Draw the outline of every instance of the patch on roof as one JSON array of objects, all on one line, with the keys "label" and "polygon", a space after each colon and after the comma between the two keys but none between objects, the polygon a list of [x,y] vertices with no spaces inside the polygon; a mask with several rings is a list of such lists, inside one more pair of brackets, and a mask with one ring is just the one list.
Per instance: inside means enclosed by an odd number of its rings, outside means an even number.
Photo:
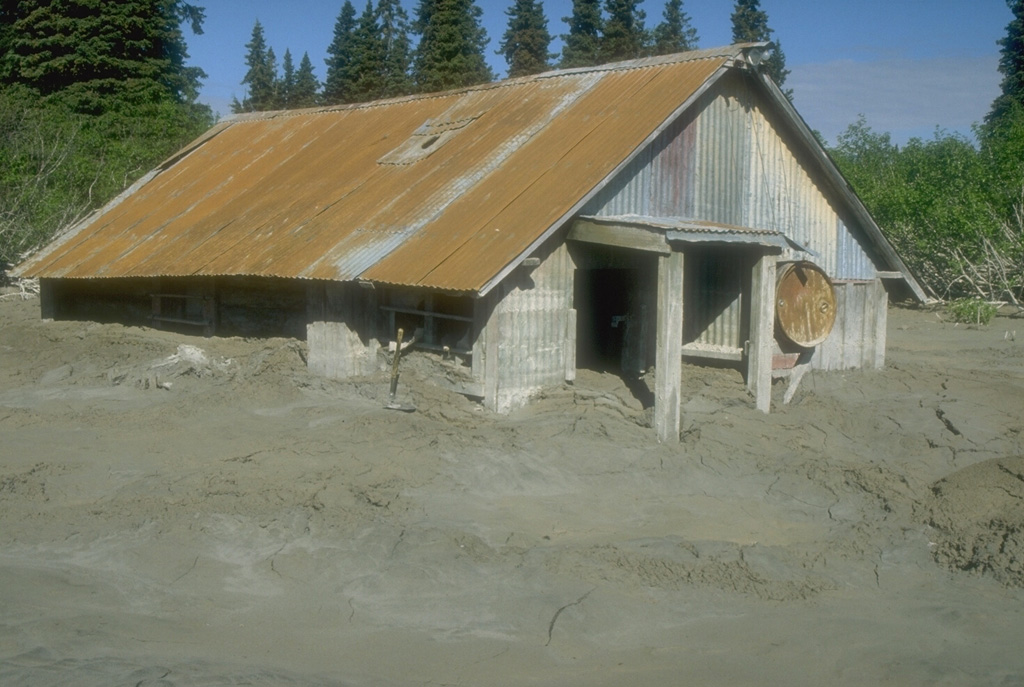
[{"label": "patch on roof", "polygon": [[444,116],[432,120],[428,119],[424,124],[414,131],[410,138],[376,161],[382,165],[408,165],[428,157],[447,143],[469,124],[480,117],[483,113],[481,112],[471,116],[454,119]]}]

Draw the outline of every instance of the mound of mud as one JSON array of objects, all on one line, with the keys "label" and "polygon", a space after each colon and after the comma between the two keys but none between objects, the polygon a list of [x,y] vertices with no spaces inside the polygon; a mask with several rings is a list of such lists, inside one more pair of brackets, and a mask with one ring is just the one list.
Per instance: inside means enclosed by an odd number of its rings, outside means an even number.
[{"label": "mound of mud", "polygon": [[966,571],[990,575],[1005,586],[1024,587],[1024,455],[987,460],[959,471],[935,483],[931,488],[928,523],[939,531],[933,556],[938,563],[954,571]]}]

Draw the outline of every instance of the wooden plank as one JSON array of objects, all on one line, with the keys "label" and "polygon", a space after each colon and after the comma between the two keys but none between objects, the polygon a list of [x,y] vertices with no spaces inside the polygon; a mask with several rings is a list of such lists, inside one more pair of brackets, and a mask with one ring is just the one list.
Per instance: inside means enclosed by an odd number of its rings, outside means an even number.
[{"label": "wooden plank", "polygon": [[455,315],[428,310],[424,310],[411,308],[405,308],[393,306],[385,306],[381,305],[380,309],[387,312],[420,315],[426,317],[431,317],[435,318],[466,322],[474,322],[474,317]]},{"label": "wooden plank", "polygon": [[856,369],[860,367],[863,359],[864,337],[864,288],[856,285],[849,285],[846,287],[847,293],[847,316],[846,321],[847,325],[845,335],[843,369]]},{"label": "wooden plank", "polygon": [[734,361],[741,361],[744,356],[743,348],[719,346],[694,342],[682,346],[682,355],[686,357],[712,359]]},{"label": "wooden plank", "polygon": [[766,253],[760,257],[753,267],[751,283],[750,344],[748,360],[747,383],[748,390],[754,395],[756,408],[765,413],[769,413],[771,402],[772,362],[774,347],[775,282],[777,256]]},{"label": "wooden plank", "polygon": [[577,372],[576,365],[577,343],[577,312],[575,308],[571,308],[566,311],[565,346],[565,381],[570,382],[575,381]]},{"label": "wooden plank", "polygon": [[581,219],[573,223],[567,238],[572,240],[603,245],[628,248],[665,254],[669,254],[671,250],[663,232],[637,226],[599,223]]},{"label": "wooden plank", "polygon": [[674,443],[679,442],[681,403],[682,345],[683,321],[683,296],[684,256],[683,252],[673,252],[659,258],[658,269],[655,396],[654,423],[659,442]]},{"label": "wooden plank", "polygon": [[873,365],[874,369],[882,369],[885,365],[887,338],[888,294],[882,282],[878,280],[875,284],[875,295],[874,299],[876,324],[875,329],[875,347]]}]

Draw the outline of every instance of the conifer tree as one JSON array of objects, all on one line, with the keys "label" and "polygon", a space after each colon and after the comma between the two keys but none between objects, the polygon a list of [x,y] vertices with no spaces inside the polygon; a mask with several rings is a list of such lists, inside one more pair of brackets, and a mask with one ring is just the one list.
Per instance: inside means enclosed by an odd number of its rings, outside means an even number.
[{"label": "conifer tree", "polygon": [[292,107],[297,108],[314,107],[317,103],[317,93],[319,85],[308,53],[304,53],[295,76],[294,88],[292,95]]},{"label": "conifer tree", "polygon": [[608,15],[604,22],[601,43],[602,62],[610,62],[633,59],[643,56],[648,43],[648,36],[644,27],[645,15],[644,11],[638,8],[639,0],[605,0],[605,9]]},{"label": "conifer tree", "polygon": [[414,81],[420,90],[428,92],[468,86],[487,82],[493,79],[493,74],[484,57],[484,51],[488,42],[486,32],[481,23],[482,11],[473,0],[421,0],[417,12],[416,25],[421,34],[413,66]]},{"label": "conifer tree", "polygon": [[248,86],[249,95],[240,101],[235,97],[231,107],[234,112],[266,111],[276,107],[278,98],[277,91],[276,58],[272,49],[267,46],[262,25],[257,19],[253,27],[250,41],[246,44],[247,52],[245,60],[248,69],[241,83]]},{"label": "conifer tree", "polygon": [[995,100],[986,118],[986,124],[996,125],[1015,111],[1019,114],[1024,114],[1024,0],[1007,0],[1007,4],[1014,16],[1006,28],[1006,35],[997,42],[1000,47],[999,71],[1003,77],[1001,83],[1001,93]]},{"label": "conifer tree", "polygon": [[376,17],[376,13],[371,0],[367,0],[366,6],[352,35],[350,68],[351,78],[350,88],[345,98],[345,102],[365,102],[378,98],[382,89],[381,78],[381,68],[384,58],[384,50]]},{"label": "conifer tree", "polygon": [[601,45],[602,22],[600,0],[573,0],[572,16],[562,19],[569,25],[569,33],[562,35],[563,43],[560,66],[564,68],[584,67],[600,64],[602,60]]},{"label": "conifer tree", "polygon": [[325,104],[335,104],[346,102],[346,95],[351,86],[351,74],[350,70],[351,54],[351,44],[356,25],[356,11],[350,0],[345,0],[335,24],[332,42],[327,49],[328,56],[325,60],[327,71],[322,97]]},{"label": "conifer tree", "polygon": [[515,0],[514,4],[505,10],[508,22],[498,53],[504,55],[508,68],[508,77],[515,77],[543,72],[549,68],[549,61],[554,55],[548,52],[551,40],[541,0]]},{"label": "conifer tree", "polygon": [[697,30],[690,24],[690,18],[683,10],[683,0],[667,0],[663,12],[663,21],[654,28],[654,41],[653,52],[658,55],[662,55],[688,51],[697,49],[699,41]]},{"label": "conifer tree", "polygon": [[205,10],[181,0],[123,0],[119,2],[43,2],[36,0],[3,0],[0,4],[0,82],[4,85],[21,84],[44,96],[59,94],[75,111],[100,113],[117,101],[148,103],[167,100],[178,103],[195,103],[201,79],[207,75],[199,68],[186,66],[188,53],[181,27],[183,23],[191,25],[193,33],[201,34]]},{"label": "conifer tree", "polygon": [[412,56],[411,42],[409,36],[409,20],[399,0],[379,0],[376,12],[376,17],[383,54],[380,67],[380,86],[379,97],[391,97],[410,93],[413,87],[410,72]]},{"label": "conifer tree", "polygon": [[277,61],[275,52],[272,47],[268,47],[266,53],[267,64],[271,80],[270,96],[266,104],[262,109],[272,110],[281,108],[281,91],[282,85],[278,73]]},{"label": "conifer tree", "polygon": [[279,85],[278,92],[279,100],[278,107],[285,109],[289,109],[296,106],[293,103],[295,91],[296,79],[296,74],[290,50],[287,47],[282,60],[282,74]]},{"label": "conifer tree", "polygon": [[768,25],[768,18],[766,13],[760,9],[759,0],[737,0],[731,17],[732,23],[732,38],[734,43],[743,43],[769,41],[773,43],[774,47],[773,51],[763,62],[763,69],[783,92],[788,99],[792,100],[792,89],[782,89],[789,72],[785,67],[785,56],[779,42],[772,40],[773,31]]}]

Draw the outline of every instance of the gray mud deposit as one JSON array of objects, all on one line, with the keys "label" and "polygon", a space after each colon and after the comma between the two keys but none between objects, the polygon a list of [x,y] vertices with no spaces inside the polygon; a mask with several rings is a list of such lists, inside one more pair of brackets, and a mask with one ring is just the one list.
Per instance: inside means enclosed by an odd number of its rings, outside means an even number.
[{"label": "gray mud deposit", "polygon": [[577,384],[549,390],[526,409],[501,417],[428,382],[453,364],[413,351],[404,363],[398,396],[417,405],[415,414],[384,410],[388,372],[340,383],[307,375],[302,341],[209,339],[115,325],[38,321],[38,302],[0,302],[0,685],[220,685],[901,685],[1024,684],[1024,591],[1021,568],[1024,409],[1024,339],[1020,319],[998,318],[986,329],[955,327],[928,311],[892,310],[885,371],[807,375],[791,406],[781,406],[782,384],[771,416],[755,411],[736,370],[684,366],[685,402],[681,444],[658,445],[643,403],[618,376],[581,371]]},{"label": "gray mud deposit", "polygon": [[1019,456],[987,460],[963,469],[937,482],[932,488],[932,497],[929,501],[929,523],[938,529],[935,560],[955,571],[965,571],[989,575],[1007,586],[1024,587],[1024,457]]}]

